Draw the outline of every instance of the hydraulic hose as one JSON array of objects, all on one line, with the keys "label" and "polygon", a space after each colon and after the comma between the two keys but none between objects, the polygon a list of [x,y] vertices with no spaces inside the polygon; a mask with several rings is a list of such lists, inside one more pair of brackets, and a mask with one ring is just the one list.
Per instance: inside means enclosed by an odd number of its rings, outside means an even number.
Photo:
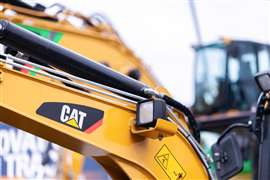
[{"label": "hydraulic hose", "polygon": [[169,105],[173,107],[174,107],[179,110],[186,116],[188,120],[189,126],[192,132],[195,139],[199,142],[200,140],[200,135],[198,125],[191,111],[185,106],[179,102],[170,97],[166,95],[164,95],[163,98],[166,102]]}]

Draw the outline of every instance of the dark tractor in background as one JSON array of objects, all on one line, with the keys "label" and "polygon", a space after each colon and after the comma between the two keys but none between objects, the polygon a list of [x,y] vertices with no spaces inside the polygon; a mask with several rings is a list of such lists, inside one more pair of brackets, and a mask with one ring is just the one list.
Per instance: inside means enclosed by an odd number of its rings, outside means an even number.
[{"label": "dark tractor in background", "polygon": [[249,41],[231,40],[224,40],[204,45],[193,46],[196,53],[195,70],[195,102],[192,108],[200,124],[202,130],[221,128],[222,129],[236,121],[248,121],[249,117],[254,113],[252,109],[256,104],[257,98],[258,100],[259,90],[255,82],[254,77],[256,73],[267,70],[270,70],[270,45],[266,44]]},{"label": "dark tractor in background", "polygon": [[[229,126],[235,123],[246,123],[255,118],[255,114],[257,101],[260,91],[254,79],[255,74],[263,71],[270,70],[270,45],[266,44],[249,41],[221,39],[223,40],[208,44],[193,46],[195,53],[195,102],[192,108],[198,122],[200,131],[205,132],[211,132],[220,133]],[[258,143],[255,137],[248,132],[240,129],[235,132],[245,161],[244,171],[250,173],[249,177],[257,177],[257,167]]]}]

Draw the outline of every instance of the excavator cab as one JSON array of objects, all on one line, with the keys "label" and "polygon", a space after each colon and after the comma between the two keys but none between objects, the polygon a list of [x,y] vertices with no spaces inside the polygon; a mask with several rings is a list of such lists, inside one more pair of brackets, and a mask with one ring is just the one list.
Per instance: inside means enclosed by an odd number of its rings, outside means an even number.
[{"label": "excavator cab", "polygon": [[260,71],[264,71],[270,68],[270,45],[250,41],[230,40],[223,40],[218,42],[205,45],[193,46],[196,53],[195,80],[195,103],[193,107],[193,110],[196,115],[207,115],[221,113],[225,113],[231,110],[234,110],[244,112],[250,111],[251,107],[255,104],[259,94],[259,91],[253,78],[256,73]]}]

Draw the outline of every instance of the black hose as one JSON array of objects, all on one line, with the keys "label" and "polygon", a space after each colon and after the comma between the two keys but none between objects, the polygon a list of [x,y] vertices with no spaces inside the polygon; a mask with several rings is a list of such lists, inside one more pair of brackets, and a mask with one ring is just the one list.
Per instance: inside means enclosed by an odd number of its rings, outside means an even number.
[{"label": "black hose", "polygon": [[183,113],[188,119],[189,126],[195,139],[199,142],[200,142],[200,134],[198,126],[198,124],[195,119],[191,111],[185,106],[179,102],[170,97],[166,95],[164,95],[163,98],[166,102],[169,105],[176,108],[177,109]]}]

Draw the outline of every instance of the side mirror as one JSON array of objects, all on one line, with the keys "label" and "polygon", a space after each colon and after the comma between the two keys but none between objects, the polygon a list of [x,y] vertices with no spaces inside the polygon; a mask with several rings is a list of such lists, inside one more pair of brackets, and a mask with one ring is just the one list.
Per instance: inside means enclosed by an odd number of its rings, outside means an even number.
[{"label": "side mirror", "polygon": [[216,168],[216,172],[218,180],[226,180],[238,173],[242,170],[243,166],[243,159],[238,142],[237,143],[236,135],[233,133],[229,133],[219,139],[216,144],[213,145],[212,148],[213,157]]},{"label": "side mirror", "polygon": [[255,75],[255,80],[257,84],[261,90],[261,91],[266,92],[270,91],[270,72],[261,72],[263,73],[259,73]]}]

